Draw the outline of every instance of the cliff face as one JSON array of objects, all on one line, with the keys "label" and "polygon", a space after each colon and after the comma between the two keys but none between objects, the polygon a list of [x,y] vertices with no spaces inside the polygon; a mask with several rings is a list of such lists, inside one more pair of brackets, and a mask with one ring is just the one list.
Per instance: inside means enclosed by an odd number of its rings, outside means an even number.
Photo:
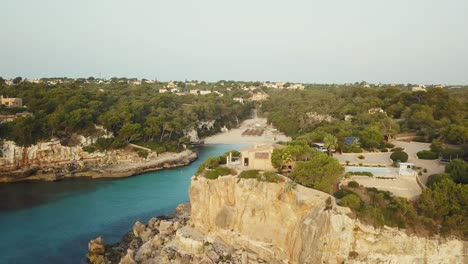
[{"label": "cliff face", "polygon": [[40,142],[35,145],[24,147],[15,145],[14,142],[7,141],[1,146],[2,156],[0,159],[0,182],[6,182],[30,179],[56,180],[65,177],[85,176],[96,177],[122,177],[129,176],[147,171],[174,167],[188,164],[196,158],[196,153],[188,150],[178,153],[166,153],[160,154],[154,153],[150,153],[147,158],[140,158],[137,153],[128,149],[89,153],[83,150],[82,147],[89,144],[89,139],[83,137],[80,145],[72,147],[61,145],[58,140],[53,140],[46,142]]},{"label": "cliff face", "polygon": [[280,261],[286,263],[448,263],[468,263],[468,243],[464,241],[409,236],[403,231],[392,228],[377,229],[363,224],[349,216],[350,210],[336,205],[333,197],[327,206],[327,194],[300,186],[288,191],[287,183],[270,183],[253,180],[240,180],[236,177],[226,176],[213,181],[201,177],[193,179],[190,189],[191,213],[191,224],[194,228],[207,236],[218,237],[234,247],[252,250],[261,258],[271,262]]}]

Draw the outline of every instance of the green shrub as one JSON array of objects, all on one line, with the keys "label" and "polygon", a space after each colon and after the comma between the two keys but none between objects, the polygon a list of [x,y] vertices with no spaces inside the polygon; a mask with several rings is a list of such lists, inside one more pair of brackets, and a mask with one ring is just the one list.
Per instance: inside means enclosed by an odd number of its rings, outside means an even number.
[{"label": "green shrub", "polygon": [[205,178],[210,179],[216,179],[220,176],[215,172],[217,171],[211,170],[207,171],[205,171],[203,175]]},{"label": "green shrub", "polygon": [[417,156],[419,159],[432,160],[437,159],[439,154],[431,151],[426,150],[422,150],[422,151],[417,152]]},{"label": "green shrub", "polygon": [[346,153],[362,153],[363,151],[361,147],[357,144],[353,142],[353,143],[350,144],[346,146],[343,146],[343,152]]},{"label": "green shrub", "polygon": [[90,145],[91,146],[86,146],[82,148],[83,150],[84,151],[90,153],[92,153],[96,151],[97,150],[94,146]]},{"label": "green shrub", "polygon": [[339,199],[343,198],[344,197],[349,194],[355,194],[355,193],[349,190],[345,189],[342,189],[338,190],[338,191],[334,193],[334,196]]},{"label": "green shrub", "polygon": [[447,179],[452,180],[452,179],[448,173],[443,173],[439,174],[433,174],[429,176],[426,185],[427,187],[432,188],[433,185],[437,183],[442,181],[443,179]]},{"label": "green shrub", "polygon": [[124,148],[128,145],[128,143],[118,138],[98,138],[95,143],[92,144],[83,148],[83,150],[90,153],[98,151],[103,152],[107,150],[119,149]]},{"label": "green shrub", "polygon": [[233,150],[225,152],[222,156],[219,156],[219,164],[226,164],[226,158],[230,155],[228,154],[232,153],[232,157],[238,157],[240,156],[240,152],[236,150]]},{"label": "green shrub", "polygon": [[388,152],[388,149],[387,148],[383,148],[379,150],[382,152]]},{"label": "green shrub", "polygon": [[390,157],[394,162],[400,161],[401,162],[406,162],[408,159],[408,154],[406,152],[402,151],[396,151],[392,153]]},{"label": "green shrub", "polygon": [[430,150],[433,152],[437,153],[442,152],[443,148],[442,142],[438,140],[433,140],[430,146]]},{"label": "green shrub", "polygon": [[371,172],[360,171],[356,171],[354,172],[347,172],[346,175],[347,176],[357,175],[362,176],[366,176],[373,177],[373,173]]},{"label": "green shrub", "polygon": [[167,151],[167,149],[163,146],[157,146],[159,147],[155,147],[153,150],[157,153],[162,153]]},{"label": "green shrub", "polygon": [[451,178],[457,183],[468,184],[468,163],[463,160],[459,159],[455,159],[445,166],[445,172],[450,174]]},{"label": "green shrub", "polygon": [[137,148],[133,148],[134,151],[137,152],[138,156],[142,158],[146,158],[145,159],[148,157],[149,153],[149,151],[142,149]]},{"label": "green shrub", "polygon": [[259,174],[259,170],[245,170],[247,171],[242,171],[239,175],[238,177],[240,178],[247,179],[255,179],[257,178]]},{"label": "green shrub", "polygon": [[386,148],[390,148],[390,149],[395,147],[394,144],[388,143],[386,143],[385,146]]},{"label": "green shrub", "polygon": [[361,207],[361,200],[359,196],[355,194],[349,194],[345,196],[339,201],[339,205],[349,207],[352,209],[357,210]]},{"label": "green shrub", "polygon": [[395,147],[397,148],[392,148],[391,151],[392,152],[400,151],[404,151],[404,149],[400,147]]},{"label": "green shrub", "polygon": [[260,175],[259,179],[263,181],[272,182],[276,183],[279,182],[284,182],[284,178],[277,174],[278,173],[272,172],[267,171]]},{"label": "green shrub", "polygon": [[358,159],[365,159],[365,156],[361,155],[360,156],[359,154]]},{"label": "green shrub", "polygon": [[351,181],[347,183],[348,187],[354,188],[358,188],[359,187],[359,183],[355,181]]},{"label": "green shrub", "polygon": [[219,157],[209,157],[209,158],[199,165],[199,166],[196,172],[197,175],[202,173],[205,169],[217,169],[215,168],[219,167]]},{"label": "green shrub", "polygon": [[216,169],[212,170],[206,170],[203,175],[205,178],[210,179],[216,179],[220,176],[230,175],[231,174],[231,170],[229,168],[225,167],[217,167]]},{"label": "green shrub", "polygon": [[464,151],[459,149],[447,148],[442,150],[442,158],[445,159],[462,159],[464,156]]},{"label": "green shrub", "polygon": [[423,142],[423,143],[427,142],[427,138],[423,136],[416,136],[413,140],[413,141],[418,142]]}]

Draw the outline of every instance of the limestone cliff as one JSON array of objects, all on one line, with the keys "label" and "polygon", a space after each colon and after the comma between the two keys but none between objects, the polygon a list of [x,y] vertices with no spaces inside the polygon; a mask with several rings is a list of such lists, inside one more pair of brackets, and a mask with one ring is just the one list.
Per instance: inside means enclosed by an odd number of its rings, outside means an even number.
[{"label": "limestone cliff", "polygon": [[[94,253],[96,248],[101,249],[102,245],[94,246],[96,240],[91,241],[88,258],[91,263],[156,263],[160,264],[173,263],[229,263],[233,264],[280,263],[399,263],[468,263],[468,243],[457,239],[427,238],[408,235],[402,230],[386,227],[379,230],[351,218],[351,210],[336,205],[334,198],[322,192],[300,186],[295,186],[288,180],[282,183],[261,182],[254,179],[240,179],[234,176],[224,176],[212,181],[202,177],[193,177],[190,189],[190,207],[186,206],[179,207],[174,218],[166,219],[151,219],[146,226],[138,221],[120,244],[106,246],[106,253]],[[189,207],[191,212],[180,209]]]},{"label": "limestone cliff", "polygon": [[53,140],[46,142],[40,142],[34,145],[26,147],[18,146],[13,141],[5,141],[0,148],[2,155],[0,158],[0,182],[6,182],[35,179],[55,180],[67,177],[87,176],[96,178],[101,177],[124,177],[133,175],[148,171],[174,167],[188,164],[196,158],[196,153],[189,150],[184,151],[180,153],[166,153],[158,154],[153,152],[149,154],[147,158],[139,157],[137,153],[130,149],[114,150],[110,151],[89,153],[83,150],[83,146],[89,144],[90,139],[82,137],[81,143],[76,146],[64,146],[57,140]]},{"label": "limestone cliff", "polygon": [[287,183],[270,183],[253,180],[240,180],[235,177],[227,176],[212,180],[199,177],[194,178],[190,187],[190,199],[192,207],[191,222],[195,228],[207,236],[218,237],[234,247],[247,248],[258,254],[260,258],[270,261],[280,260],[285,263],[452,263],[468,263],[468,242],[454,239],[425,238],[407,235],[404,231],[391,228],[377,229],[363,224],[349,216],[350,210],[336,205],[332,197],[327,206],[328,194],[300,186],[288,191]]}]

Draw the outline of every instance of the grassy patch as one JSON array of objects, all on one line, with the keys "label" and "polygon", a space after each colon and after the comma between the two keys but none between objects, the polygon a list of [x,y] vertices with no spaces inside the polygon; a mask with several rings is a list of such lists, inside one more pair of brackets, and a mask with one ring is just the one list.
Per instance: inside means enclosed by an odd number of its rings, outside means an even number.
[{"label": "grassy patch", "polygon": [[219,167],[213,170],[207,170],[203,173],[203,177],[207,178],[208,179],[216,179],[221,176],[229,175],[231,174],[231,170],[229,168],[225,167]]},{"label": "grassy patch", "polygon": [[284,182],[284,178],[281,177],[281,176],[274,172],[264,172],[257,170],[249,170],[245,171],[242,171],[239,175],[238,177],[244,179],[257,179],[258,181],[273,182],[273,183]]}]

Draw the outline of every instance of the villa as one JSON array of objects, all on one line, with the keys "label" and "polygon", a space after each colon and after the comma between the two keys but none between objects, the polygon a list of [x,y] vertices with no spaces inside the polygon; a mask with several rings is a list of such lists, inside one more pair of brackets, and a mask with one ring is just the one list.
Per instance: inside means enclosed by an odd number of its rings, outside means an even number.
[{"label": "villa", "polygon": [[1,105],[5,105],[7,107],[12,107],[10,108],[17,107],[21,107],[23,106],[21,98],[11,98],[0,96],[0,101]]},{"label": "villa", "polygon": [[271,162],[271,157],[274,149],[283,147],[282,145],[274,144],[269,144],[259,145],[255,144],[257,145],[247,147],[240,150],[241,155],[238,162],[232,162],[232,156],[227,157],[227,166],[235,166],[240,169],[247,170],[253,170],[274,171],[275,169]]}]

